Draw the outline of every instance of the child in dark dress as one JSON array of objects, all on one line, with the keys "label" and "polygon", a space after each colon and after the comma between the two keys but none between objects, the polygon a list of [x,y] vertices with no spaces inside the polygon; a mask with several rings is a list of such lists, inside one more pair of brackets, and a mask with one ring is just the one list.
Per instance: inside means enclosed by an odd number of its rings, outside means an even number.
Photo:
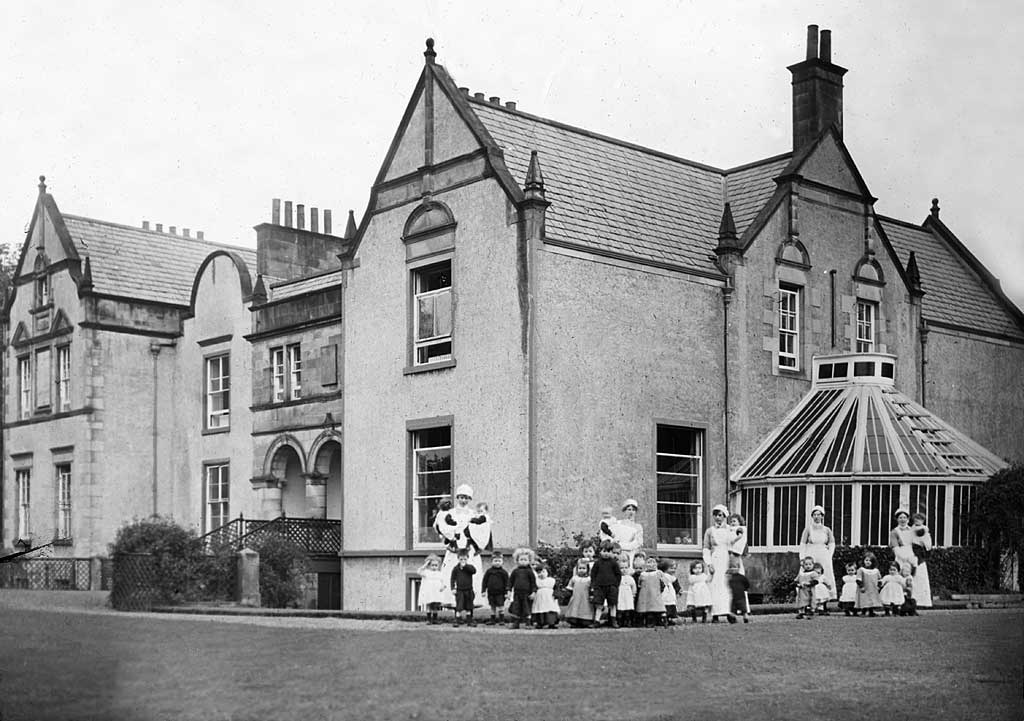
[{"label": "child in dark dress", "polygon": [[613,628],[619,628],[617,616],[617,608],[619,592],[621,581],[621,572],[617,558],[619,550],[612,541],[602,541],[600,548],[600,556],[590,569],[590,594],[594,609],[594,617],[591,627],[596,627],[600,621],[603,605],[607,603],[609,614],[609,625]]},{"label": "child in dark dress", "polygon": [[536,576],[532,567],[533,553],[530,549],[520,548],[513,552],[517,565],[509,577],[509,585],[512,591],[513,598],[509,611],[512,621],[512,629],[518,629],[523,621],[529,622],[531,614],[531,602],[537,590]]},{"label": "child in dark dress", "polygon": [[509,573],[503,568],[503,555],[495,552],[492,557],[491,566],[484,574],[482,580],[482,591],[486,593],[491,612],[489,624],[504,623],[504,606],[509,588]]},{"label": "child in dark dress", "polygon": [[456,614],[454,625],[459,627],[465,617],[468,626],[476,626],[473,616],[475,594],[473,586],[473,576],[477,569],[468,562],[468,552],[464,549],[458,552],[458,561],[451,574],[450,587],[454,593],[456,604],[455,608]]},{"label": "child in dark dress", "polygon": [[744,623],[750,623],[747,611],[747,599],[746,595],[750,587],[749,579],[740,571],[740,557],[730,555],[727,573],[727,582],[731,595],[730,612],[727,616],[729,623],[737,623],[737,614],[742,616]]}]

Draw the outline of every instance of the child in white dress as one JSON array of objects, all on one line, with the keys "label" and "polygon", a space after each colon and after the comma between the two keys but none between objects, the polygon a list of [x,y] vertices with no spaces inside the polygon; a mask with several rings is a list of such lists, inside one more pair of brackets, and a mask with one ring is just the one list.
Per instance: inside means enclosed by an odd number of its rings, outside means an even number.
[{"label": "child in white dress", "polygon": [[619,560],[620,570],[622,574],[619,590],[617,610],[621,626],[626,627],[632,626],[635,606],[635,600],[637,589],[630,565],[628,555],[622,554]]},{"label": "child in white dress", "polygon": [[855,563],[846,563],[846,574],[842,579],[843,584],[839,600],[839,606],[843,611],[846,616],[856,616],[856,605],[858,588],[857,583],[857,568]]},{"label": "child in white dress", "polygon": [[565,612],[565,618],[572,627],[589,627],[593,622],[593,607],[589,600],[590,582],[588,562],[585,558],[581,558],[577,563],[575,575],[571,577],[569,584],[571,592],[571,597]]},{"label": "child in white dress", "polygon": [[442,560],[436,555],[430,554],[416,572],[421,578],[419,593],[419,606],[426,611],[428,624],[439,624],[439,613],[443,602],[445,586],[440,568]]},{"label": "child in white dress", "polygon": [[815,605],[815,612],[821,615],[828,615],[828,609],[827,605],[833,592],[833,589],[821,563],[814,562],[814,570],[818,575],[819,584],[815,585],[813,594]]},{"label": "child in white dress", "polygon": [[901,572],[900,564],[894,561],[890,565],[888,574],[882,578],[879,596],[883,607],[885,616],[897,616],[904,603],[905,597],[906,584]]},{"label": "child in white dress", "polygon": [[690,564],[687,595],[686,597],[687,611],[695,624],[699,613],[702,623],[706,623],[712,604],[710,587],[708,585],[711,576],[706,572],[703,560],[695,560]]},{"label": "child in white dress", "polygon": [[555,579],[551,578],[548,566],[543,564],[537,568],[537,589],[532,607],[532,619],[535,627],[539,629],[546,627],[552,629],[557,628],[559,608],[554,596]]},{"label": "child in white dress", "polygon": [[678,621],[677,598],[681,590],[676,574],[676,564],[675,560],[664,558],[658,564],[658,568],[662,575],[663,586],[662,598],[665,608],[667,625],[676,625]]}]

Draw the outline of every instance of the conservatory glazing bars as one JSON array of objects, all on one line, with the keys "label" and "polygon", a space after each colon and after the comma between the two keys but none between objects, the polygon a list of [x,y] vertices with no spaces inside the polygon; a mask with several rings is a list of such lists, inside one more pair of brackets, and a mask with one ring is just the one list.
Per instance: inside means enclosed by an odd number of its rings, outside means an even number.
[{"label": "conservatory glazing bars", "polygon": [[895,357],[886,353],[830,355],[813,359],[813,385],[807,395],[765,439],[731,479],[738,483],[741,511],[747,516],[752,547],[780,550],[796,548],[810,507],[817,502],[826,507],[826,524],[832,527],[839,543],[885,544],[895,508],[904,507],[927,514],[937,545],[960,545],[967,540],[966,518],[974,487],[1005,466],[1005,462],[907,397],[895,387]]}]

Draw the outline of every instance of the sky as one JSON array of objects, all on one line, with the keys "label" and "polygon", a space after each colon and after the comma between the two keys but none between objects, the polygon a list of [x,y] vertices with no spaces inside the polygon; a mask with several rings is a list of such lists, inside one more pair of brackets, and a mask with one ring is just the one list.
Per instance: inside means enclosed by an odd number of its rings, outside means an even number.
[{"label": "sky", "polygon": [[333,210],[337,232],[350,208],[361,218],[373,183],[421,70],[425,37],[435,37],[437,59],[463,87],[517,102],[519,109],[720,168],[731,167],[791,150],[791,65],[804,59],[807,24],[832,30],[832,61],[845,68],[844,139],[882,214],[922,223],[935,196],[939,198],[942,220],[993,273],[1019,308],[1024,308],[1024,225],[1016,221],[1024,154],[1024,56],[1017,41],[1024,35],[1024,7],[1016,2],[755,2],[647,2],[631,8],[606,0],[493,3],[430,0],[423,2],[120,2],[93,0],[87,3],[3,3],[0,9],[0,158],[0,241],[21,244],[43,173],[61,211],[137,226],[144,220],[205,231],[207,240],[254,247],[254,225],[269,221],[273,197]]}]

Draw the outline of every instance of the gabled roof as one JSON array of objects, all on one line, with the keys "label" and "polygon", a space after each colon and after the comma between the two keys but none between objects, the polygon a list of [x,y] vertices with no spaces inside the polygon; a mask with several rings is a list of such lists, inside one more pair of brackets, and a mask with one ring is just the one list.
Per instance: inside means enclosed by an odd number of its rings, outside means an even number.
[{"label": "gabled roof", "polygon": [[546,197],[552,203],[546,214],[546,238],[600,251],[604,251],[718,274],[713,258],[724,201],[732,201],[737,230],[741,233],[776,189],[772,179],[785,164],[789,154],[727,171],[711,167],[479,100],[465,98],[502,151],[504,161],[514,179],[525,179],[532,150],[538,151],[544,168]]},{"label": "gabled roof", "polygon": [[962,246],[956,248],[932,229],[885,217],[879,216],[878,220],[903,265],[907,265],[911,251],[915,254],[921,278],[921,287],[924,292],[922,314],[926,321],[941,322],[1002,336],[1024,338],[1024,324],[1020,319],[1020,312],[981,274],[975,269],[981,266]]},{"label": "gabled roof", "polygon": [[185,306],[189,306],[195,274],[206,257],[215,250],[225,250],[238,255],[255,278],[256,264],[256,250],[148,230],[78,216],[63,214],[65,224],[80,256],[90,258],[94,292],[104,294]]},{"label": "gabled roof", "polygon": [[883,354],[847,354],[814,358],[814,382],[810,391],[737,471],[732,480],[742,482],[822,482],[860,478],[896,482],[904,480],[982,481],[1008,464],[897,390],[894,383],[895,357]]}]

